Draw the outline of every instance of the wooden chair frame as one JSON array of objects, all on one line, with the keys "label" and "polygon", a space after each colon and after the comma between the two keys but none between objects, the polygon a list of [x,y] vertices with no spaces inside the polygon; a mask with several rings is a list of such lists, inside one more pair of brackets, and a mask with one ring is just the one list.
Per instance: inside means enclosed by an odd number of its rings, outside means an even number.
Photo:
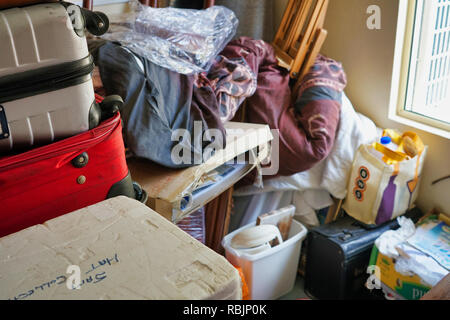
[{"label": "wooden chair frame", "polygon": [[289,70],[291,78],[300,80],[309,70],[313,64],[327,36],[327,32],[323,27],[329,0],[289,0],[279,28],[272,43],[275,49],[279,64]]}]

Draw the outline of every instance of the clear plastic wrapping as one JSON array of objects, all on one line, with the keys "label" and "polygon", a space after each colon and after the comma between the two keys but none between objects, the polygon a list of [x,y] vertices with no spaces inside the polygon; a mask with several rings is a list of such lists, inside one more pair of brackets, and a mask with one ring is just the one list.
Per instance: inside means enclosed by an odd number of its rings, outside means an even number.
[{"label": "clear plastic wrapping", "polygon": [[146,58],[156,64],[182,74],[198,73],[208,71],[212,64],[214,59],[223,49],[236,33],[238,21],[233,11],[221,6],[214,6],[204,10],[169,8],[160,8],[144,7],[136,0],[132,4],[132,12],[121,16],[119,20],[112,19],[109,32],[102,37],[105,39],[119,42],[137,54]]}]

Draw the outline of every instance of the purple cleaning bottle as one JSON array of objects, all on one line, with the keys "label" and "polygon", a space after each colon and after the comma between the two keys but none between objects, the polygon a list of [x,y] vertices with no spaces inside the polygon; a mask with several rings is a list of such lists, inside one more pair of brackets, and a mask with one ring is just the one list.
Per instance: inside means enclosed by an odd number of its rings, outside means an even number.
[{"label": "purple cleaning bottle", "polygon": [[391,177],[387,186],[383,193],[383,194],[378,211],[375,223],[378,225],[391,220],[394,208],[396,189],[397,188],[394,182],[398,174],[391,176]]}]

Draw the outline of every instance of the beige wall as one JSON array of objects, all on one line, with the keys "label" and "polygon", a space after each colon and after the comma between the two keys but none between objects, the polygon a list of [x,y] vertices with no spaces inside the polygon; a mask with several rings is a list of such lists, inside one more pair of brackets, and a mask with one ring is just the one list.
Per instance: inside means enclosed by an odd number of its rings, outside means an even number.
[{"label": "beige wall", "polygon": [[[416,129],[401,125],[388,119],[388,111],[394,55],[395,34],[397,24],[398,0],[331,0],[325,24],[325,28],[329,31],[329,35],[321,52],[341,62],[342,62],[348,77],[347,94],[357,110],[373,119],[378,126],[385,128],[396,128],[402,131],[407,130],[416,130],[429,147],[428,157],[425,164],[418,202],[419,207],[427,211],[435,206],[450,213],[450,179],[431,187],[431,182],[442,177],[450,174],[450,140],[433,135]],[[367,7],[375,3],[381,7],[382,21],[382,30],[370,30],[366,27]],[[284,10],[287,0],[276,0],[280,11]]]}]

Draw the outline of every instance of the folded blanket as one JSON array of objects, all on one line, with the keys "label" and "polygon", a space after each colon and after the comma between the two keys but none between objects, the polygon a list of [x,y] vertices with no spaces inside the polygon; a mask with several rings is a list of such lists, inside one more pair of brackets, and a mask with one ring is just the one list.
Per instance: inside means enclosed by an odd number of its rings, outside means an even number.
[{"label": "folded blanket", "polygon": [[[346,77],[341,65],[333,60],[319,56],[310,71],[303,80],[296,93],[291,92],[289,72],[278,65],[274,50],[270,44],[260,40],[256,40],[246,37],[242,37],[229,43],[220,54],[230,59],[242,56],[254,72],[258,75],[257,82],[258,87],[254,95],[247,99],[246,121],[254,123],[268,124],[270,128],[278,131],[279,137],[279,155],[280,167],[277,175],[288,176],[310,169],[328,156],[334,144],[336,132],[339,121],[342,93],[346,85]],[[293,97],[297,97],[294,101]]]},{"label": "folded blanket", "polygon": [[[374,122],[365,116],[356,112],[349,98],[343,93],[343,102],[341,108],[339,124],[334,145],[328,157],[309,170],[287,177],[283,176],[264,181],[264,188],[259,188],[249,185],[235,190],[234,195],[242,196],[277,191],[295,191],[302,192],[306,190],[325,190],[337,199],[345,199],[347,191],[347,184],[355,154],[361,144],[370,144],[377,140],[378,135],[376,126]],[[315,210],[320,208],[314,207]]]}]

